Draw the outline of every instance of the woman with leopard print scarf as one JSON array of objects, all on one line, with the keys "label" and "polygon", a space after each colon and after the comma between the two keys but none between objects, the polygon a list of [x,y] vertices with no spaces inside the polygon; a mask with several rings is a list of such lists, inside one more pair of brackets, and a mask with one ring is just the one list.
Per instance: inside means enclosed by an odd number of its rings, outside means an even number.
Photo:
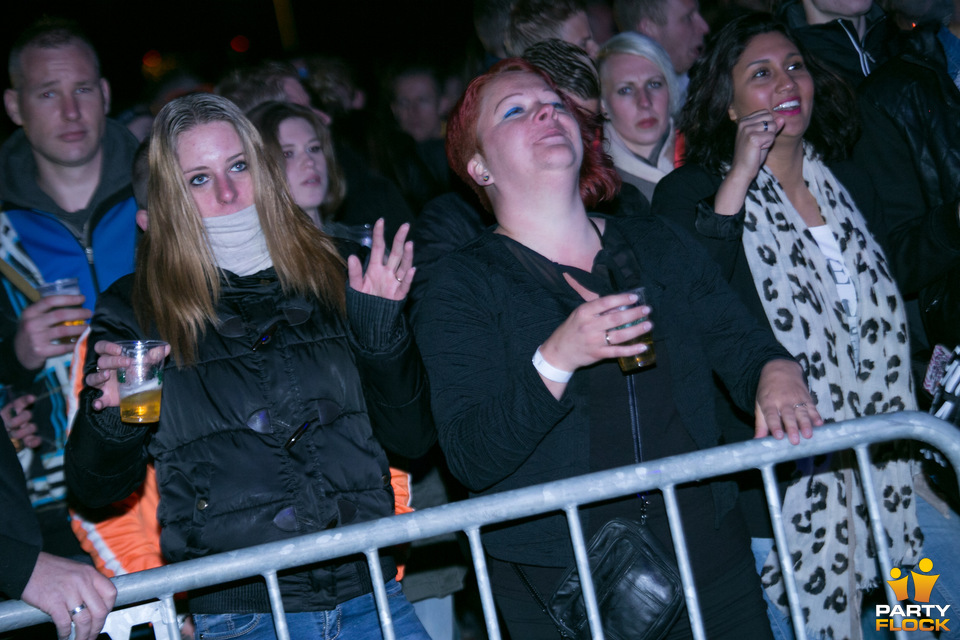
[{"label": "woman with leopard print scarf", "polygon": [[[653,210],[686,226],[709,248],[747,304],[768,321],[777,339],[802,363],[820,414],[829,422],[916,408],[909,368],[908,333],[903,303],[880,247],[871,235],[857,205],[873,205],[873,195],[866,180],[857,181],[854,168],[835,163],[846,156],[859,131],[853,94],[839,78],[805,55],[783,25],[760,13],[736,19],[719,32],[691,80],[689,100],[681,115],[680,127],[686,137],[688,164],[662,180],[654,196]],[[790,550],[794,558],[801,603],[810,637],[859,638],[862,592],[882,584],[852,454],[842,453],[799,462],[787,485],[782,503]],[[885,510],[883,518],[891,560],[898,565],[914,565],[920,560],[924,526],[918,521],[916,496],[926,485],[906,445],[886,447],[875,467]],[[786,605],[776,553],[770,553],[761,572],[768,595]],[[789,620],[770,611],[775,636],[792,637]],[[953,559],[937,557],[941,576],[958,573],[944,568]],[[758,538],[755,553],[771,547]]]}]

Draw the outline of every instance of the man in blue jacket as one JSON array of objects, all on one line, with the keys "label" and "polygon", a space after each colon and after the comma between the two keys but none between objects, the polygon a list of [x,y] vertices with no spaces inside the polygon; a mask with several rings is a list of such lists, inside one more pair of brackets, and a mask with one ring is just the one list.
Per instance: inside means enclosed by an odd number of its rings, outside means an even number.
[{"label": "man in blue jacket", "polygon": [[[44,551],[70,558],[83,553],[69,526],[62,472],[62,454],[67,432],[68,369],[72,344],[86,326],[62,323],[89,319],[98,294],[119,277],[132,271],[136,239],[135,206],[130,185],[130,167],[137,141],[122,127],[106,119],[110,101],[110,86],[100,75],[99,60],[89,40],[71,23],[45,20],[26,30],[11,48],[9,63],[11,87],[4,92],[4,106],[12,121],[21,127],[0,149],[0,256],[21,278],[0,278],[0,380],[8,399],[28,395],[36,399],[32,410],[40,438],[40,446],[24,448],[19,455],[29,483],[30,497],[44,532]],[[62,278],[78,278],[82,296],[56,296],[31,303],[14,280],[34,286]]]}]

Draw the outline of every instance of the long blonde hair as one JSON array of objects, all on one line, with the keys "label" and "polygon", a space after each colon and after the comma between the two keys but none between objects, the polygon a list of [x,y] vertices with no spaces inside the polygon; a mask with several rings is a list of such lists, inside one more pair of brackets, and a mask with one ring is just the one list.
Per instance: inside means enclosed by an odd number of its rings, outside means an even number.
[{"label": "long blonde hair", "polygon": [[241,141],[254,190],[254,199],[269,253],[284,292],[317,296],[331,312],[343,315],[345,311],[345,263],[330,238],[317,229],[293,201],[287,189],[283,171],[276,162],[261,151],[263,143],[257,130],[233,102],[212,94],[192,94],[170,102],[158,114],[153,125],[149,154],[148,208],[150,220],[146,233],[138,249],[132,300],[138,322],[144,327],[155,326],[160,336],[170,344],[175,361],[180,367],[195,362],[197,344],[208,322],[216,322],[216,305],[220,295],[221,275],[210,249],[200,214],[185,182],[177,154],[179,136],[197,126],[217,122],[228,122],[234,127]]}]

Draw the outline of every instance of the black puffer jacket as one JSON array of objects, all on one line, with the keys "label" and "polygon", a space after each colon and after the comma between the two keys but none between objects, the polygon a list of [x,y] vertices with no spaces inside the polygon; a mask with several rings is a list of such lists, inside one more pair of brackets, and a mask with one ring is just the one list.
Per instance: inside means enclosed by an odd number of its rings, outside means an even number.
[{"label": "black puffer jacket", "polygon": [[[869,173],[883,204],[883,219],[870,222],[879,240],[884,244],[895,270],[899,286],[907,294],[920,292],[922,301],[935,290],[942,292],[953,285],[956,306],[953,313],[960,313],[960,221],[957,216],[960,203],[960,93],[948,75],[946,57],[934,30],[921,30],[912,35],[901,53],[864,82],[859,91],[864,122],[863,134],[855,150],[856,158]],[[960,337],[956,328],[954,338]]]},{"label": "black puffer jacket", "polygon": [[[87,504],[98,507],[124,497],[142,481],[146,460],[154,458],[160,494],[159,516],[163,554],[171,561],[190,559],[393,514],[394,498],[383,444],[406,456],[422,455],[434,440],[425,379],[418,353],[400,313],[401,304],[347,290],[349,325],[313,299],[284,295],[273,268],[248,277],[233,277],[224,282],[217,308],[218,326],[208,325],[199,343],[195,365],[178,369],[171,361],[165,368],[161,419],[156,429],[124,425],[116,408],[96,413],[89,407],[99,391],[87,389],[67,448],[67,484]],[[371,590],[363,563],[345,563],[280,578],[285,607],[290,612],[325,610]],[[100,297],[92,326],[91,342],[151,336],[136,324],[129,297],[132,280],[126,277]],[[268,612],[262,580],[248,584],[192,595],[191,611],[203,613]],[[292,434],[307,422],[309,426],[295,445],[285,447]],[[383,560],[385,578],[396,572],[392,560]]]}]

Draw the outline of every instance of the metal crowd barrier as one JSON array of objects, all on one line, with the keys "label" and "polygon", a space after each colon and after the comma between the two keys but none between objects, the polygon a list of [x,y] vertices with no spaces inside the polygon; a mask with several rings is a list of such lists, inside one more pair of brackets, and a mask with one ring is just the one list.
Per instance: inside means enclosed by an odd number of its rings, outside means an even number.
[{"label": "metal crowd barrier", "polygon": [[[580,575],[590,575],[577,506],[656,489],[663,491],[694,638],[706,639],[674,490],[677,485],[752,469],[761,471],[778,546],[796,637],[805,638],[789,550],[781,543],[785,536],[774,469],[777,463],[847,449],[855,450],[875,540],[884,540],[868,445],[900,439],[919,441],[937,448],[956,470],[960,470],[960,429],[921,412],[904,412],[833,424],[817,429],[814,437],[796,446],[770,438],[743,442],[473,499],[171,565],[113,578],[118,591],[117,609],[109,615],[105,630],[113,640],[127,640],[131,626],[151,621],[158,638],[179,640],[173,594],[259,575],[266,580],[278,639],[290,640],[276,575],[279,571],[359,553],[367,557],[384,639],[395,640],[377,549],[462,530],[468,538],[490,640],[501,640],[479,529],[487,525],[555,511],[566,512]],[[49,621],[44,613],[20,601],[0,603],[0,633]],[[593,638],[604,638],[591,579],[583,579],[583,592]],[[882,571],[888,576],[892,567],[886,545],[878,545]],[[896,597],[887,585],[888,601],[896,603]]]}]

